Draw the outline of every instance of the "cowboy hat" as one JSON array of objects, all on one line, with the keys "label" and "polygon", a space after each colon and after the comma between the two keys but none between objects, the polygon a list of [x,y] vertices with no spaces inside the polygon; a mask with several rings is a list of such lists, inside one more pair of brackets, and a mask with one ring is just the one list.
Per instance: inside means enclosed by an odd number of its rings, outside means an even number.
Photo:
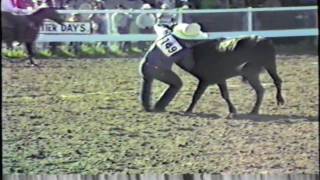
[{"label": "cowboy hat", "polygon": [[150,4],[146,3],[142,5],[141,9],[151,9],[152,8]]},{"label": "cowboy hat", "polygon": [[181,9],[189,9],[190,7],[189,6],[185,4],[185,5],[182,6]]},{"label": "cowboy hat", "polygon": [[208,38],[208,34],[201,31],[201,28],[199,24],[197,23],[193,23],[189,24],[185,23],[181,23],[174,26],[172,34],[181,39],[186,39],[190,40],[195,39]]},{"label": "cowboy hat", "polygon": [[169,9],[170,7],[167,3],[163,3],[161,6],[161,9]]}]

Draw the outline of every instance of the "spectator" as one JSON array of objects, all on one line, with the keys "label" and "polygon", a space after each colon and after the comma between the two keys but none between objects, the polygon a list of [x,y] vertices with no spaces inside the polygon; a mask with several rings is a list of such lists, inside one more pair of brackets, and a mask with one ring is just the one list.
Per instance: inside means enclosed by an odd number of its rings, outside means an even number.
[{"label": "spectator", "polygon": [[[154,24],[155,26],[156,21],[156,17],[151,13],[140,13],[136,18],[136,24],[139,29],[139,33],[148,34],[150,34],[154,32],[153,29]],[[146,50],[146,48],[148,48],[149,43],[147,43],[143,41],[142,41],[138,43],[138,48],[142,50]],[[142,8],[140,9],[147,10],[152,8],[150,4],[143,4]]]},{"label": "spectator", "polygon": [[[105,14],[101,13],[97,14],[93,14],[89,16],[89,19],[92,23],[93,21],[93,29],[94,33],[103,34],[107,34],[107,20],[105,16]],[[100,0],[95,0],[95,4],[93,5],[93,9],[106,9],[104,2]]]},{"label": "spectator", "polygon": [[[151,13],[142,13],[137,16],[136,21],[137,26],[140,28],[140,32],[145,33],[152,33],[153,31],[153,26],[156,22],[156,17]],[[140,8],[146,10],[147,10],[152,8],[150,4],[142,4],[144,5]]]},{"label": "spectator", "polygon": [[[196,9],[200,9],[201,5],[201,1],[203,0],[176,0],[175,2],[175,6],[178,7],[182,7],[183,5],[187,5],[190,7],[188,8]],[[209,0],[212,1],[214,0]]]},{"label": "spectator", "polygon": [[[125,34],[129,34],[131,17],[129,14],[121,12],[117,12],[117,13],[112,14],[111,18],[112,24],[112,29],[113,33]],[[131,48],[131,43],[129,42],[124,42],[120,43],[120,49],[121,49],[125,52],[129,52],[129,51]],[[119,8],[117,9],[125,9],[124,6],[123,6],[119,4],[117,7]]]},{"label": "spectator", "polygon": [[[157,24],[161,26],[168,26],[170,27],[176,23],[176,14],[174,14],[163,12],[161,12],[157,14]],[[167,10],[169,9],[169,5],[165,3],[161,5],[161,9],[163,10]]]},{"label": "spectator", "polygon": [[[83,20],[83,15],[82,17],[80,13],[74,13],[76,14],[72,14],[70,18],[69,17],[68,21],[73,22],[82,22]],[[72,46],[74,54],[79,54],[80,50],[81,52],[81,47],[82,43],[80,42],[71,42],[70,45],[71,48]]]},{"label": "spectator", "polygon": [[[188,23],[189,24],[193,22],[192,15],[193,14],[185,13],[182,15],[182,22],[184,23]],[[181,7],[182,10],[186,10],[190,9],[189,5],[186,4]]]},{"label": "spectator", "polygon": [[93,3],[94,10],[95,9],[106,9],[106,5],[105,5],[104,1],[100,0],[95,0]]},{"label": "spectator", "polygon": [[104,14],[92,14],[89,18],[92,23],[93,21],[93,32],[99,34],[107,34],[107,24],[106,20],[107,21]]}]

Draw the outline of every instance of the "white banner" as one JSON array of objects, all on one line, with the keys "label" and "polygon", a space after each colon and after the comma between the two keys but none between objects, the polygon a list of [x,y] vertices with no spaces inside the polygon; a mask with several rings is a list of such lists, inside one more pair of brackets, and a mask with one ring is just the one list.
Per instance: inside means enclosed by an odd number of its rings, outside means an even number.
[{"label": "white banner", "polygon": [[40,34],[90,34],[91,32],[91,26],[90,22],[64,22],[63,25],[58,24],[54,22],[45,21],[41,27],[40,28]]}]

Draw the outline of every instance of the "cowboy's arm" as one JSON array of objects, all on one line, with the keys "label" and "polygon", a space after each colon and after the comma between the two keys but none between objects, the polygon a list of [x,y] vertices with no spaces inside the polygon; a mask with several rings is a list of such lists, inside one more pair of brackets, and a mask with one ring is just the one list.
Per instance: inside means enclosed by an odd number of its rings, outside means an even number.
[{"label": "cowboy's arm", "polygon": [[195,63],[194,61],[195,61],[193,56],[193,52],[191,48],[187,48],[183,53],[182,57],[176,64],[183,69],[187,71],[189,71],[194,67]]}]

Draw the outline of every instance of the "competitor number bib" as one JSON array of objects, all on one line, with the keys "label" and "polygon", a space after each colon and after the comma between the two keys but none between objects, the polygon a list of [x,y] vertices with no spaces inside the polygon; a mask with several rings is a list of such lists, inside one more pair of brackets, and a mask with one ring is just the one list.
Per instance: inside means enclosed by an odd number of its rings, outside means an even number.
[{"label": "competitor number bib", "polygon": [[165,55],[169,57],[173,55],[183,49],[183,48],[175,38],[170,34],[169,34],[157,40],[156,44],[157,46]]}]

